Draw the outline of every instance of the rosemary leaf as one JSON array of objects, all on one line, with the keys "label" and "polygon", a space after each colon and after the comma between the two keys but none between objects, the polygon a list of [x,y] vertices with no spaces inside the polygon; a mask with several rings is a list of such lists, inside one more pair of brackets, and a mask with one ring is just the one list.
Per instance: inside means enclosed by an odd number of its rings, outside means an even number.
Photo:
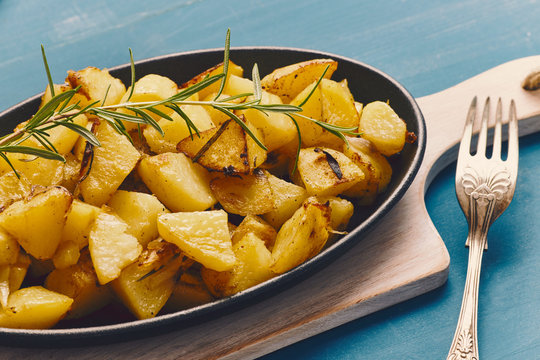
[{"label": "rosemary leaf", "polygon": [[50,90],[51,94],[51,97],[54,97],[55,95],[54,85],[51,74],[50,69],[48,65],[48,62],[46,57],[45,50],[43,45],[41,45],[41,47],[42,57],[46,73]]},{"label": "rosemary leaf", "polygon": [[145,109],[157,115],[170,121],[174,121],[173,120],[170,116],[154,107],[146,107]]},{"label": "rosemary leaf", "polygon": [[149,125],[156,129],[160,134],[163,138],[164,132],[154,119],[147,113],[143,110],[133,107],[126,108],[134,112],[141,117],[144,121],[144,123]]},{"label": "rosemary leaf", "polygon": [[262,98],[262,88],[258,67],[256,63],[255,63],[252,70],[252,79],[254,87],[254,96],[259,104]]},{"label": "rosemary leaf", "polygon": [[63,126],[75,132],[85,139],[87,141],[94,146],[101,146],[101,145],[99,141],[91,131],[90,131],[85,127],[75,123],[68,121],[59,121],[55,123],[61,126]]},{"label": "rosemary leaf", "polygon": [[291,174],[294,174],[297,168],[299,155],[301,148],[302,139],[301,138],[301,132],[298,124],[296,120],[291,114],[287,113],[286,114],[293,122],[296,128],[298,136],[298,144],[296,152],[295,161]]},{"label": "rosemary leaf", "polygon": [[0,147],[0,153],[15,153],[32,155],[47,159],[53,160],[57,160],[65,162],[65,158],[61,155],[56,152],[43,149],[26,146],[19,145],[15,146],[5,145]]},{"label": "rosemary leaf", "polygon": [[222,93],[225,87],[229,67],[230,45],[230,27],[227,31],[225,43],[224,53],[223,70],[223,75],[224,75],[221,81],[220,87],[218,91],[214,100],[218,99]]},{"label": "rosemary leaf", "polygon": [[207,77],[201,81],[186,88],[181,90],[176,94],[167,99],[160,102],[156,102],[154,105],[160,104],[164,104],[170,102],[180,101],[184,100],[203,89],[223,78],[226,76],[222,73],[218,74]]},{"label": "rosemary leaf", "polygon": [[135,81],[136,77],[135,72],[135,66],[133,58],[133,53],[131,48],[129,48],[130,60],[131,77],[130,80],[130,92],[128,97],[127,100],[128,101],[130,100],[133,94],[134,90]]},{"label": "rosemary leaf", "polygon": [[75,94],[75,90],[73,89],[59,94],[55,96],[40,109],[36,113],[28,122],[25,127],[27,129],[31,129],[39,125],[54,115],[54,113],[58,106],[67,99],[71,99]]},{"label": "rosemary leaf", "polygon": [[11,168],[12,170],[15,174],[18,179],[20,179],[20,175],[19,174],[15,168],[12,163],[9,159],[5,154],[6,153],[0,151],[0,157],[4,159],[8,164]]}]

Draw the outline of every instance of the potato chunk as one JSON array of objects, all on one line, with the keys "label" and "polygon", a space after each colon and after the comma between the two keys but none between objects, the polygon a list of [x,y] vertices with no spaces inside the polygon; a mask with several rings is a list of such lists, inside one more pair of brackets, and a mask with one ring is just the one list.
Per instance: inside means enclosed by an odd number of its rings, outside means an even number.
[{"label": "potato chunk", "polygon": [[[230,118],[218,128],[214,128],[200,133],[200,137],[195,135],[193,139],[187,138],[178,143],[177,150],[183,153],[210,171],[216,171],[223,172],[227,174],[246,174],[250,173],[265,161],[267,156],[266,151],[257,145],[254,141],[243,129],[240,125]],[[252,125],[246,124],[258,139],[262,141],[262,137],[258,130]]]},{"label": "potato chunk", "polygon": [[0,214],[0,226],[16,239],[26,252],[38,259],[50,259],[54,254],[60,242],[66,214],[72,201],[72,196],[66,189],[59,187],[52,187],[47,190],[25,200],[21,200],[14,203]]},{"label": "potato chunk", "polygon": [[9,296],[8,305],[4,310],[0,312],[0,327],[26,329],[45,329],[54,326],[69,310],[73,300],[66,296],[46,289],[40,286],[35,286],[21,289],[13,293]]},{"label": "potato chunk", "polygon": [[68,212],[62,233],[62,242],[73,242],[78,244],[79,249],[81,249],[88,245],[89,234],[92,226],[98,214],[100,213],[101,209],[95,206],[88,204],[76,199],[74,199]]},{"label": "potato chunk", "polygon": [[173,244],[160,240],[149,242],[147,249],[141,253],[138,260],[124,269],[118,278],[111,283],[113,289],[128,309],[139,319],[146,319],[156,316],[167,301],[174,288],[177,273],[184,262],[184,256],[177,252],[178,248]]},{"label": "potato chunk", "polygon": [[127,224],[107,208],[105,207],[97,217],[89,235],[89,249],[93,264],[100,284],[103,285],[117,278],[123,269],[136,260],[142,251],[142,247],[136,238],[127,232],[128,228]]},{"label": "potato chunk", "polygon": [[[164,133],[163,137],[154,127],[148,126],[144,129],[143,133],[146,140],[152,151],[158,154],[168,152],[176,152],[176,147],[177,143],[191,135],[196,136],[195,130],[191,129],[191,133],[186,121],[176,112],[171,115],[172,121],[163,118],[157,121]],[[197,130],[201,132],[215,127],[211,118],[207,111],[201,106],[189,105],[185,105],[180,107],[193,123]]]},{"label": "potato chunk", "polygon": [[249,175],[240,175],[237,177],[224,177],[216,178],[210,182],[210,186],[218,201],[227,212],[244,216],[249,215],[257,215],[266,213],[274,209],[273,192],[267,177],[260,169]]},{"label": "potato chunk", "polygon": [[[354,101],[354,99],[349,89],[346,81],[338,82],[331,80],[323,79],[320,84],[321,91],[322,111],[322,121],[329,124],[343,127],[358,128],[360,119]],[[337,146],[340,146],[344,142],[339,138],[325,130],[319,140],[320,143]]]},{"label": "potato chunk", "polygon": [[298,159],[298,173],[309,195],[337,195],[349,188],[363,179],[364,175],[361,169],[342,153],[338,151],[327,148],[310,147],[310,148],[301,149]]},{"label": "potato chunk", "polygon": [[[197,75],[193,78],[181,86],[182,89],[200,82],[207,77],[219,74],[223,72],[223,63],[216,65]],[[225,86],[229,83],[229,79],[232,75],[240,77],[244,76],[243,75],[243,68],[231,61],[229,61],[228,71]],[[208,86],[199,91],[199,98],[205,98],[212,93],[216,93],[219,89],[221,79],[215,83]]]},{"label": "potato chunk", "polygon": [[124,84],[118,79],[110,75],[107,69],[101,70],[95,67],[89,67],[78,71],[68,71],[68,76],[66,80],[70,84],[73,89],[80,86],[79,93],[86,97],[87,102],[81,104],[83,107],[95,101],[100,101],[100,104],[105,99],[104,105],[118,104],[118,103],[126,91]]},{"label": "potato chunk", "polygon": [[264,242],[252,233],[248,233],[232,247],[238,261],[230,271],[219,272],[205,268],[201,269],[201,274],[204,281],[208,288],[215,297],[226,297],[247,289],[271,278],[276,275],[270,269],[272,258],[270,251],[266,247]]},{"label": "potato chunk", "polygon": [[405,143],[407,130],[404,122],[386,102],[376,101],[366,105],[363,110],[360,121],[359,130],[364,138],[370,140],[381,153],[386,156],[390,156],[402,150]]},{"label": "potato chunk", "polygon": [[16,239],[4,230],[5,229],[0,228],[0,265],[7,265],[12,264],[16,262],[18,257],[20,246]]},{"label": "potato chunk", "polygon": [[288,103],[310,84],[318,80],[323,73],[326,67],[329,67],[324,77],[329,79],[337,68],[338,64],[336,61],[329,59],[315,59],[294,64],[276,69],[271,73],[265,76],[261,81],[262,88],[267,91],[281,97],[285,103]]},{"label": "potato chunk", "polygon": [[279,229],[284,222],[290,218],[308,196],[306,190],[302,187],[286,181],[267,173],[268,178],[274,197],[275,208],[273,210],[262,215],[262,218],[272,225],[275,229]]},{"label": "potato chunk", "polygon": [[320,203],[316,197],[309,197],[303,204],[281,228],[278,233],[272,252],[272,261],[271,270],[278,274],[283,273],[301,264],[319,253],[326,243],[329,236],[330,216],[331,211],[329,205]]},{"label": "potato chunk", "polygon": [[[163,100],[169,98],[177,93],[177,84],[168,78],[157,74],[148,74],[136,81],[134,85],[133,91],[131,94],[131,87],[126,91],[118,103],[124,103],[151,102]],[[168,115],[173,112],[173,110],[163,105],[158,105],[156,109]],[[123,121],[124,125],[128,131],[130,130],[137,129],[137,124],[129,121]],[[145,112],[156,121],[160,119],[160,116],[150,111]],[[132,110],[121,108],[116,111],[128,114],[133,114]]]},{"label": "potato chunk", "polygon": [[93,131],[102,145],[94,148],[92,166],[88,176],[80,183],[79,187],[80,193],[86,203],[97,206],[100,206],[106,203],[128,175],[135,167],[140,157],[139,153],[133,146],[127,138],[114,130],[107,122],[104,121],[94,127]]},{"label": "potato chunk", "polygon": [[[262,132],[264,143],[268,151],[271,151],[280,147],[294,140],[298,134],[295,126],[291,119],[285,114],[277,112],[264,112],[254,109],[248,109],[246,110],[242,110],[238,113],[244,116],[248,122],[257,128]],[[261,104],[281,104],[282,102],[280,98],[276,95],[263,91],[261,99]],[[246,100],[252,100],[252,96]]]},{"label": "potato chunk", "polygon": [[169,212],[162,203],[153,195],[143,193],[118,190],[109,201],[108,204],[115,212],[119,216],[128,224],[128,232],[137,238],[144,247],[152,240],[157,239],[159,235],[157,229],[157,214]]},{"label": "potato chunk", "polygon": [[63,269],[55,269],[48,275],[45,281],[45,287],[50,290],[63,294],[73,299],[73,303],[65,318],[76,319],[89,314],[101,308],[107,304],[112,300],[112,295],[108,286],[100,286],[89,252],[85,250],[76,264]]},{"label": "potato chunk", "polygon": [[247,233],[252,233],[262,240],[267,248],[271,250],[274,244],[275,240],[277,234],[275,229],[269,224],[260,218],[256,216],[249,215],[244,218],[240,224],[234,231],[232,237],[232,241],[233,245],[240,241]]},{"label": "potato chunk", "polygon": [[160,234],[165,240],[175,244],[190,258],[202,264],[206,267],[218,271],[223,271],[231,269],[234,265],[236,260],[232,247],[231,239],[227,222],[227,213],[222,210],[209,211],[163,214],[158,215],[158,230]]},{"label": "potato chunk", "polygon": [[143,181],[162,203],[169,209],[176,212],[181,211],[198,211],[207,209],[217,202],[209,186],[210,179],[207,171],[199,165],[194,163],[183,154],[179,153],[165,153],[159,155],[143,158],[140,163],[137,170]]},{"label": "potato chunk", "polygon": [[349,138],[349,147],[343,146],[344,154],[349,157],[365,174],[365,178],[344,192],[345,195],[353,197],[361,197],[361,205],[370,205],[375,199],[376,195],[384,191],[387,187],[391,179],[392,173],[392,168],[388,161],[375,147],[369,140],[362,138]]}]

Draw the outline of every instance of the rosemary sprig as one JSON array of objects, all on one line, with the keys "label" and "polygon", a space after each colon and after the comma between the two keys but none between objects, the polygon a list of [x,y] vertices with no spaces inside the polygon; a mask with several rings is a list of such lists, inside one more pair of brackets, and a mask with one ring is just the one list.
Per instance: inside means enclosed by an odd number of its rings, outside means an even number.
[{"label": "rosemary sprig", "polygon": [[[16,153],[62,161],[66,161],[48,139],[49,135],[47,131],[59,126],[64,126],[80,135],[93,146],[100,146],[100,142],[90,130],[74,122],[75,117],[83,114],[95,116],[109,123],[116,131],[132,140],[123,122],[131,122],[137,124],[139,133],[142,125],[151,126],[163,136],[164,132],[151,115],[155,114],[162,118],[172,121],[171,117],[157,107],[164,106],[176,113],[187,123],[191,138],[200,132],[182,109],[181,105],[198,105],[211,107],[225,114],[240,125],[247,134],[262,148],[266,150],[264,143],[256,137],[244,121],[235,112],[239,110],[254,109],[266,114],[276,112],[285,114],[294,122],[298,135],[297,160],[301,144],[301,131],[295,117],[299,117],[313,122],[348,143],[345,135],[359,135],[354,128],[342,127],[326,123],[301,114],[302,107],[310,98],[328,70],[328,66],[324,71],[309,94],[298,106],[287,104],[261,104],[262,88],[257,63],[252,68],[253,93],[241,94],[220,99],[225,87],[229,67],[230,47],[230,28],[225,40],[223,69],[222,73],[206,77],[201,81],[183,89],[173,96],[159,101],[141,102],[130,102],[134,89],[136,78],[132,49],[129,49],[131,74],[130,92],[126,103],[105,105],[105,98],[83,107],[78,103],[73,104],[72,101],[79,88],[72,89],[55,95],[51,74],[43,46],[42,55],[52,98],[39,109],[27,123],[10,134],[0,137],[0,158],[4,159],[18,175],[7,153]],[[208,101],[199,101],[189,100],[189,97],[220,80],[220,86],[215,99]],[[33,138],[43,147],[37,148],[21,145],[28,138]],[[250,100],[235,101],[242,98]],[[122,109],[130,111],[118,111]]]}]

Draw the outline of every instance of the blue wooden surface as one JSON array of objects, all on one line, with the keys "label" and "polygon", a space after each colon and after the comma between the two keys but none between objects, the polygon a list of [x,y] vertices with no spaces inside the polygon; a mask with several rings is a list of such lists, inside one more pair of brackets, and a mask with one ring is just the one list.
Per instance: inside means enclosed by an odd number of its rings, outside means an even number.
[{"label": "blue wooden surface", "polygon": [[[227,27],[232,29],[232,46],[255,45],[288,46],[322,50],[354,58],[380,68],[401,82],[417,97],[440,91],[489,68],[513,59],[540,53],[540,2],[533,0],[469,1],[337,1],[307,0],[241,1],[198,0],[137,2],[124,0],[105,1],[0,0],[0,111],[43,90],[46,80],[41,61],[40,44],[45,46],[55,82],[61,82],[67,69],[79,69],[87,66],[108,67],[128,62],[128,48],[132,48],[137,59],[188,50],[222,47]],[[428,210],[447,245],[452,260],[448,283],[432,292],[267,355],[264,359],[438,359],[445,358],[453,333],[459,309],[466,268],[467,249],[463,247],[467,226],[455,199],[453,187],[453,170],[451,166],[434,181],[427,195]],[[540,228],[538,219],[540,194],[536,179],[539,174],[540,135],[536,134],[522,140],[518,188],[512,205],[493,227],[489,237],[490,250],[485,254],[481,285],[479,321],[480,352],[483,359],[540,359],[540,269]]]}]

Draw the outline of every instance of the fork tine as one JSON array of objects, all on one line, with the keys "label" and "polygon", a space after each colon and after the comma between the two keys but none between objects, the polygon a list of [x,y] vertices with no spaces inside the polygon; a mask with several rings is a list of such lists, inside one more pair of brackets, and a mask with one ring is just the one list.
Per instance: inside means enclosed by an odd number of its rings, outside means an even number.
[{"label": "fork tine", "polygon": [[518,141],[519,143],[518,136],[518,122],[516,113],[516,109],[514,100],[512,100],[510,104],[508,129],[509,133],[508,146],[508,152],[507,161],[511,164],[517,169],[518,163],[519,151],[518,146],[519,148]]},{"label": "fork tine", "polygon": [[501,157],[502,132],[502,102],[500,97],[497,102],[496,115],[496,119],[494,137],[493,144],[492,159],[496,159]]},{"label": "fork tine", "polygon": [[465,159],[465,156],[470,155],[470,148],[472,133],[473,125],[476,115],[477,98],[476,95],[473,99],[469,108],[463,133],[462,139],[460,144],[458,158],[458,163],[460,159]]},{"label": "fork tine", "polygon": [[481,122],[481,127],[478,139],[477,148],[477,155],[482,154],[485,156],[486,152],[487,142],[487,136],[488,122],[490,111],[490,98],[488,97],[485,102],[484,109]]}]

